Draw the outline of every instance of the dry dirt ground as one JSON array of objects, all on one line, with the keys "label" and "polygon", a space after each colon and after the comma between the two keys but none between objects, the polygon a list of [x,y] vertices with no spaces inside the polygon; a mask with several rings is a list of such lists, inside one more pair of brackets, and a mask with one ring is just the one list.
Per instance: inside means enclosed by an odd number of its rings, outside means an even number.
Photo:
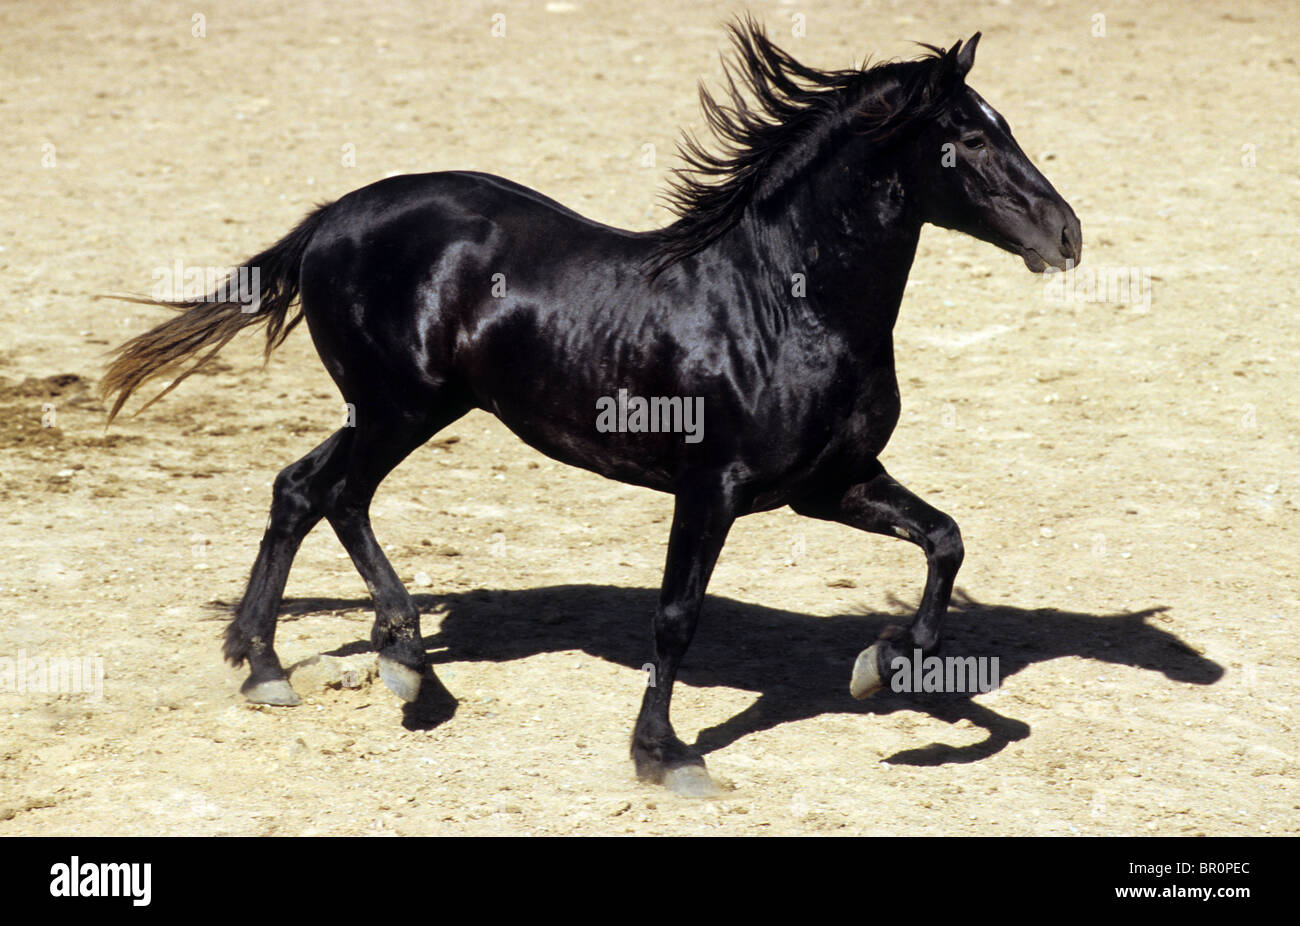
[{"label": "dry dirt ground", "polygon": [[[160,404],[107,430],[94,388],[109,348],[164,316],[94,294],[150,291],[157,267],[231,265],[277,239],[312,205],[391,174],[466,167],[510,176],[607,223],[644,230],[669,218],[658,202],[680,126],[700,127],[694,82],[717,79],[723,23],[738,6],[694,2],[286,3],[124,4],[76,1],[0,6],[0,216],[0,658],[102,657],[103,695],[0,690],[0,834],[1284,834],[1300,830],[1296,704],[1298,307],[1291,274],[1300,197],[1296,9],[1289,3],[754,2],[750,8],[799,56],[822,67],[915,54],[914,40],[944,43],[984,31],[971,83],[1009,118],[1021,143],[1080,214],[1086,243],[1078,287],[1068,300],[1007,253],[937,229],[925,231],[896,334],[905,414],[883,460],[896,476],[959,520],[968,546],[946,652],[1000,657],[1002,689],[973,697],[887,695],[859,704],[846,691],[853,656],[919,598],[924,560],[911,545],[773,511],[739,522],[724,553],[674,703],[678,732],[703,746],[724,796],[696,802],[635,782],[626,749],[640,694],[671,499],[561,466],[531,451],[485,413],[468,416],[415,455],[382,486],[373,515],[378,536],[422,606],[431,656],[458,709],[435,729],[406,729],[400,704],[378,683],[338,689],[303,683],[304,706],[278,710],[245,705],[217,644],[256,551],[275,473],[333,431],[343,412],[302,328],[263,368],[258,336],[246,336]],[[320,528],[303,544],[279,637],[285,661],[365,651],[371,617],[366,590],[330,531]],[[1141,285],[1126,294],[1105,276],[1133,268]]]}]

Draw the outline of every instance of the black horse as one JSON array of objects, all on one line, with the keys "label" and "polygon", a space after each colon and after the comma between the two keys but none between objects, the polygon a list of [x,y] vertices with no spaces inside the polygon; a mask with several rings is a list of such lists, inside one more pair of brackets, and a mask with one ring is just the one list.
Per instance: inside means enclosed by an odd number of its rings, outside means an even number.
[{"label": "black horse", "polygon": [[[372,637],[385,683],[402,699],[415,700],[428,671],[417,609],[372,533],[367,510],[378,484],[412,451],[473,408],[491,411],[528,444],[560,461],[676,496],[655,630],[655,666],[630,747],[639,776],[689,792],[709,787],[702,759],[675,735],[668,716],[674,679],[693,634],[711,572],[736,517],[778,507],[909,540],[926,552],[929,577],[912,627],[890,629],[858,658],[850,690],[862,698],[888,683],[895,656],[934,651],[964,550],[956,523],[893,480],[877,460],[900,416],[891,334],[923,223],[960,230],[1021,256],[1032,271],[1067,267],[1080,259],[1082,230],[1072,210],[1015,143],[1005,120],[965,83],[980,35],[913,60],[825,72],[797,62],[749,19],[730,27],[736,50],[723,103],[701,90],[704,113],[722,148],[715,154],[688,137],[670,199],[679,218],[667,228],[638,234],[596,223],[526,187],[481,172],[444,172],[386,178],[317,209],[285,238],[247,263],[261,278],[248,300],[221,291],[198,301],[165,303],[182,314],[122,345],[102,384],[115,416],[135,389],[153,376],[176,375],[172,388],[245,327],[266,323],[268,354],[304,317],[321,358],[356,418],[276,477],[267,529],[244,596],[225,638],[225,658],[252,669],[242,691],[253,702],[298,703],[272,645],[290,563],[304,537],[323,516],[331,524],[372,593],[377,615]],[[683,412],[699,408],[704,418],[685,434]]]}]

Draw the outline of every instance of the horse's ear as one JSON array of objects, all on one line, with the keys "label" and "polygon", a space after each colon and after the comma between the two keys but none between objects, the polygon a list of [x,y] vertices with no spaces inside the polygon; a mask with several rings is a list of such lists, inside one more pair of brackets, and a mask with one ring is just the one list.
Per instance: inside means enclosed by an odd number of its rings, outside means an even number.
[{"label": "horse's ear", "polygon": [[976,32],[970,39],[963,44],[960,40],[953,48],[950,53],[955,55],[956,72],[963,80],[970,71],[974,63],[976,48],[981,36],[981,32]]},{"label": "horse's ear", "polygon": [[974,55],[980,36],[977,31],[972,38],[964,43],[960,39],[950,48],[946,50],[940,47],[926,44],[922,45],[933,53],[933,67],[930,77],[931,88],[936,92],[949,92],[955,87],[961,85],[974,62]]}]

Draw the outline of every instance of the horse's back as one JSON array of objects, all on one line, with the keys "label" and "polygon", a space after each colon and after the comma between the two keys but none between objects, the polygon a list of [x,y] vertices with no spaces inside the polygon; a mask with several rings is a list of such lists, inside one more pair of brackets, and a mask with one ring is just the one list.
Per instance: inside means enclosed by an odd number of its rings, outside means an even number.
[{"label": "horse's back", "polygon": [[459,242],[466,227],[495,226],[503,232],[512,232],[512,242],[518,244],[530,238],[542,239],[556,231],[576,240],[586,236],[591,242],[642,250],[647,245],[647,236],[596,222],[531,188],[498,176],[473,171],[447,171],[389,177],[347,194],[330,206],[326,221],[320,227],[314,245],[332,251],[342,243],[361,244],[363,238],[377,245],[390,244],[397,235],[406,235],[423,245]]},{"label": "horse's back", "polygon": [[440,172],[387,178],[348,194],[330,206],[304,255],[300,273],[304,311],[322,357],[328,352],[346,352],[357,336],[395,353],[416,343],[436,347],[441,340],[450,351],[467,330],[479,328],[521,293],[541,295],[557,285],[573,287],[577,280],[558,281],[553,271],[557,248],[569,255],[589,255],[588,268],[639,261],[646,247],[644,237],[592,221],[536,191],[499,177],[475,172]]},{"label": "horse's back", "polygon": [[[630,380],[617,374],[624,362],[644,354],[648,318],[663,313],[642,268],[652,246],[647,237],[593,222],[538,192],[503,178],[470,171],[390,177],[349,194],[332,205],[302,259],[301,284],[304,314],[321,359],[349,401],[399,401],[412,394],[427,402],[452,389],[469,404],[493,412],[525,440],[555,454],[551,438],[538,432],[590,430],[595,397],[614,393]],[[539,394],[555,400],[544,423],[534,413]]]}]

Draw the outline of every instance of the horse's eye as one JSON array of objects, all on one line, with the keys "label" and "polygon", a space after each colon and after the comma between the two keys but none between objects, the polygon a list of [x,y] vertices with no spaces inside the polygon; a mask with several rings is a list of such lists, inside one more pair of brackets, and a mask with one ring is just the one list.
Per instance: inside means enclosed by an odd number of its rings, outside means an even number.
[{"label": "horse's eye", "polygon": [[985,138],[981,135],[971,135],[962,139],[962,142],[965,147],[972,150],[977,150],[982,149],[985,145]]}]

